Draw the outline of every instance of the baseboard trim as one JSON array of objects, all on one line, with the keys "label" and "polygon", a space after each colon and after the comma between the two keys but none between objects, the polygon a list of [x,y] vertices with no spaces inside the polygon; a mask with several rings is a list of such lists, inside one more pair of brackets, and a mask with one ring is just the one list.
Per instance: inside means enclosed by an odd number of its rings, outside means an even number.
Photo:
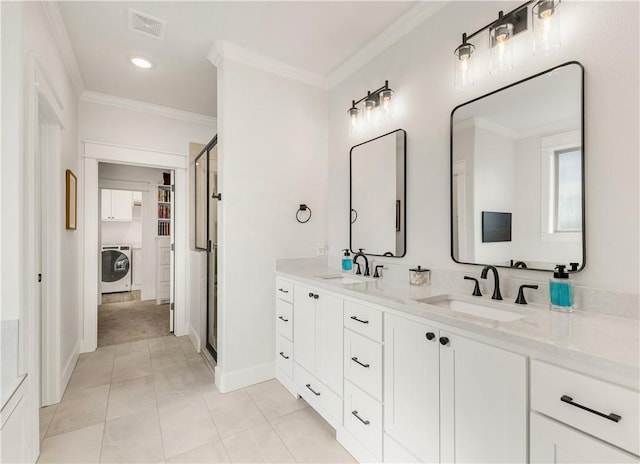
[{"label": "baseboard trim", "polygon": [[200,338],[194,328],[191,324],[189,324],[189,328],[188,335],[196,350],[199,354],[201,351],[201,344],[200,346],[201,341]]},{"label": "baseboard trim", "polygon": [[359,463],[378,463],[382,462],[381,458],[377,458],[362,444],[349,433],[341,427],[337,427],[336,430],[336,439],[355,459]]},{"label": "baseboard trim", "polygon": [[60,381],[60,397],[57,402],[59,402],[62,398],[62,396],[70,380],[71,376],[79,358],[82,340],[78,340],[78,341],[62,372],[62,375]]},{"label": "baseboard trim", "polygon": [[275,378],[275,361],[244,369],[226,373],[221,370],[219,364],[215,369],[215,380],[216,386],[221,393],[226,393]]}]

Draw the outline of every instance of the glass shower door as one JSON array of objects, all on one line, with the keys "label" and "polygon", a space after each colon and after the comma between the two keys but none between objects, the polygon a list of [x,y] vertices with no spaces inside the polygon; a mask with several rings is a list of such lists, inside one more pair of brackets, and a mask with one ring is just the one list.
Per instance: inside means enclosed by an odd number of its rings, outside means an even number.
[{"label": "glass shower door", "polygon": [[217,360],[217,328],[218,313],[217,270],[217,255],[219,245],[217,232],[218,214],[218,186],[217,139],[214,139],[213,146],[210,147],[207,154],[208,176],[208,222],[207,226],[208,232],[207,273],[207,341],[206,345],[213,358]]}]

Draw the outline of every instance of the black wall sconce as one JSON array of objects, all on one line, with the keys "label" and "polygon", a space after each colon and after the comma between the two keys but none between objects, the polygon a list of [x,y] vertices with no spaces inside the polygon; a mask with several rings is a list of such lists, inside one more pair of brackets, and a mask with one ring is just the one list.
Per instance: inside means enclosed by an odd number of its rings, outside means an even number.
[{"label": "black wall sconce", "polygon": [[[311,209],[305,204],[300,204],[299,208],[296,213],[296,218],[299,223],[306,223],[311,219],[312,213]],[[308,214],[305,213],[308,212]]]},{"label": "black wall sconce", "polygon": [[474,84],[474,73],[472,57],[476,47],[469,41],[485,30],[489,30],[491,56],[489,72],[493,75],[501,74],[513,68],[513,53],[511,45],[511,40],[513,36],[528,29],[529,6],[533,4],[531,11],[532,25],[534,36],[534,54],[544,54],[552,52],[561,47],[559,19],[557,9],[562,0],[530,0],[505,14],[503,11],[499,11],[497,19],[471,34],[462,33],[462,44],[455,49],[455,79],[454,84],[456,89],[462,89]]},{"label": "black wall sconce", "polygon": [[[363,124],[369,124],[373,118],[375,113],[381,111],[384,115],[388,117],[391,111],[391,101],[394,91],[389,88],[388,80],[385,80],[385,85],[373,91],[368,91],[367,95],[358,100],[353,100],[348,112],[350,123],[350,132],[353,136]],[[363,102],[364,115],[361,115],[361,111],[357,106]]]}]

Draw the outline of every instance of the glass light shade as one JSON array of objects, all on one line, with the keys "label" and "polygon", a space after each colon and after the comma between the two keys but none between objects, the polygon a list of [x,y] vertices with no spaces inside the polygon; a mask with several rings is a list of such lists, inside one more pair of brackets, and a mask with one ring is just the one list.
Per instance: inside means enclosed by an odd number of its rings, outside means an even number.
[{"label": "glass light shade", "polygon": [[348,110],[349,119],[350,123],[349,125],[350,129],[350,135],[352,136],[356,134],[358,129],[359,117],[359,109],[355,107],[353,107]]},{"label": "glass light shade", "polygon": [[561,0],[540,0],[534,6],[532,10],[532,22],[534,37],[534,55],[543,55],[557,51],[561,47],[560,24],[560,19],[558,13],[558,7]]},{"label": "glass light shade", "polygon": [[513,35],[513,25],[509,23],[503,23],[491,29],[490,33],[491,47],[490,74],[497,75],[508,71],[513,68],[513,52],[511,44],[511,38]]},{"label": "glass light shade", "polygon": [[377,105],[377,102],[371,97],[369,98],[367,98],[364,102],[364,112],[366,121],[369,122],[372,120],[372,117],[375,109]]},{"label": "glass light shade", "polygon": [[462,43],[454,52],[455,57],[454,68],[454,85],[457,90],[461,90],[474,85],[474,74],[472,58],[471,57],[475,49],[474,45],[467,43]]},{"label": "glass light shade", "polygon": [[392,96],[394,92],[390,89],[386,89],[379,92],[380,105],[382,109],[385,114],[385,116],[389,116],[391,111],[391,104]]}]

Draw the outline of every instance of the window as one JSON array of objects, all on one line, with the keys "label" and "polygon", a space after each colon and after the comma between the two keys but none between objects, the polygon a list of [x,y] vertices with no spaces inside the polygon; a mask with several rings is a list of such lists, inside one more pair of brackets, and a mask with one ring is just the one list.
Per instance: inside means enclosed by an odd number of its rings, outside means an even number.
[{"label": "window", "polygon": [[571,232],[578,232],[582,230],[582,158],[580,149],[577,147],[570,149],[555,151],[554,156],[555,165],[554,174],[555,181],[554,184],[554,233]]}]

